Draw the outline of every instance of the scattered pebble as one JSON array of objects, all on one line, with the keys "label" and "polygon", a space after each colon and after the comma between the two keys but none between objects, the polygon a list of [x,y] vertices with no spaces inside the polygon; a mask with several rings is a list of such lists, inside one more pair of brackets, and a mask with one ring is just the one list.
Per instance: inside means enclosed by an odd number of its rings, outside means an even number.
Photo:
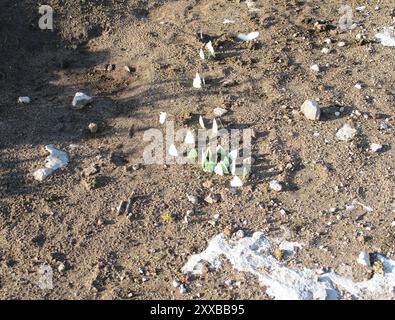
[{"label": "scattered pebble", "polygon": [[301,107],[301,111],[307,119],[316,121],[320,119],[321,111],[319,105],[319,103],[315,100],[306,100],[302,106]]},{"label": "scattered pebble", "polygon": [[23,104],[30,104],[31,100],[30,97],[24,96],[23,97],[19,97],[18,99],[18,103]]},{"label": "scattered pebble", "polygon": [[364,266],[370,267],[371,266],[370,259],[370,254],[365,251],[361,251],[359,255],[357,261],[360,264]]},{"label": "scattered pebble", "polygon": [[187,195],[188,201],[195,205],[199,204],[199,200],[197,196],[193,195]]},{"label": "scattered pebble", "polygon": [[179,292],[182,294],[186,294],[187,292],[187,290],[184,284],[181,284],[179,288]]},{"label": "scattered pebble", "polygon": [[321,53],[325,54],[329,54],[331,51],[331,49],[327,48],[323,48],[321,51]]},{"label": "scattered pebble", "polygon": [[346,46],[346,42],[342,41],[341,41],[339,42],[338,43],[338,47],[345,47]]},{"label": "scattered pebble", "polygon": [[84,93],[80,92],[77,92],[74,97],[72,102],[72,106],[75,108],[79,109],[84,107],[90,103],[91,103],[92,99],[93,98],[89,96]]},{"label": "scattered pebble", "polygon": [[220,195],[218,194],[212,194],[208,195],[204,200],[208,203],[211,204],[219,202],[220,198]]},{"label": "scattered pebble", "polygon": [[92,133],[97,133],[98,129],[98,125],[95,123],[90,123],[88,126],[89,131]]},{"label": "scattered pebble", "polygon": [[283,191],[282,190],[283,188],[281,183],[280,182],[276,180],[271,180],[273,181],[270,181],[269,185],[271,189],[277,192]]},{"label": "scattered pebble", "polygon": [[381,149],[382,151],[383,145],[375,143],[372,143],[370,146],[371,151],[374,152],[379,152]]},{"label": "scattered pebble", "polygon": [[310,68],[312,71],[319,72],[320,70],[320,68],[318,64],[315,64],[310,67]]},{"label": "scattered pebble", "polygon": [[355,87],[356,89],[361,90],[362,88],[362,84],[358,83],[355,85]]},{"label": "scattered pebble", "polygon": [[380,126],[380,130],[385,130],[389,129],[389,126],[385,123],[381,123]]},{"label": "scattered pebble", "polygon": [[64,270],[65,272],[65,264],[64,263],[60,263],[58,267],[58,270],[61,274]]}]

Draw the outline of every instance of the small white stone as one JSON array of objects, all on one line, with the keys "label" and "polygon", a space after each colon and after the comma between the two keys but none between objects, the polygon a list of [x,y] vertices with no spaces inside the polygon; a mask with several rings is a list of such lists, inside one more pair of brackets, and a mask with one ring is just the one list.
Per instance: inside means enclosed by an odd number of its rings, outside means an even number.
[{"label": "small white stone", "polygon": [[92,98],[84,93],[80,92],[77,92],[74,97],[73,101],[72,102],[72,106],[75,108],[81,108],[85,106],[91,102]]},{"label": "small white stone", "polygon": [[381,123],[380,126],[380,130],[387,130],[389,127],[387,124],[383,123]]},{"label": "small white stone", "polygon": [[343,41],[341,41],[338,43],[338,47],[345,47],[346,45],[347,44]]},{"label": "small white stone", "polygon": [[320,70],[320,68],[318,64],[315,64],[310,67],[310,68],[312,71],[319,72]]},{"label": "small white stone", "polygon": [[325,38],[327,39],[324,39],[324,42],[327,44],[331,44],[332,42],[333,41],[329,38]]},{"label": "small white stone", "polygon": [[336,113],[335,111],[335,116],[338,117],[339,117],[341,113],[338,111]]},{"label": "small white stone", "polygon": [[195,205],[197,205],[199,202],[199,200],[197,196],[191,195],[187,195],[188,201]]},{"label": "small white stone", "polygon": [[392,227],[395,227],[395,219],[391,224]]},{"label": "small white stone", "polygon": [[98,129],[98,125],[95,123],[90,123],[88,126],[89,131],[92,133],[97,133]]},{"label": "small white stone", "polygon": [[182,294],[186,294],[187,292],[187,290],[185,286],[183,285],[185,284],[181,284],[180,287],[179,292]]},{"label": "small white stone", "polygon": [[305,116],[307,119],[312,120],[319,120],[321,114],[321,110],[319,106],[319,103],[315,100],[306,100],[302,106],[301,107],[301,111]]},{"label": "small white stone", "polygon": [[179,287],[181,283],[177,280],[173,280],[172,285],[174,286],[172,287],[178,288]]},{"label": "small white stone", "polygon": [[43,168],[41,169],[37,169],[39,170],[35,171],[33,175],[35,179],[41,182],[43,181],[54,172],[54,170],[49,168]]},{"label": "small white stone", "polygon": [[321,53],[326,54],[328,54],[332,51],[330,49],[325,47],[325,49],[324,47],[321,51]]},{"label": "small white stone", "polygon": [[372,152],[376,152],[380,151],[383,147],[383,145],[375,143],[372,143],[370,146],[370,148]]},{"label": "small white stone", "polygon": [[370,259],[370,254],[365,251],[361,251],[359,255],[357,261],[360,264],[364,266],[370,267],[371,266]]},{"label": "small white stone", "polygon": [[280,182],[276,180],[272,180],[271,182],[270,180],[269,186],[271,189],[277,192],[283,191],[282,190],[283,188],[281,183]]},{"label": "small white stone", "polygon": [[355,85],[355,87],[356,89],[361,90],[362,88],[362,84],[358,83]]},{"label": "small white stone", "polygon": [[60,273],[64,271],[65,270],[65,266],[64,263],[60,263],[58,267],[58,270]]},{"label": "small white stone", "polygon": [[344,124],[343,127],[338,130],[336,134],[337,139],[341,141],[346,141],[346,142],[352,139],[353,139],[356,134],[357,130],[353,128],[348,124]]},{"label": "small white stone", "polygon": [[18,99],[18,103],[25,104],[29,104],[31,101],[30,97],[24,96],[23,97],[19,97]]}]

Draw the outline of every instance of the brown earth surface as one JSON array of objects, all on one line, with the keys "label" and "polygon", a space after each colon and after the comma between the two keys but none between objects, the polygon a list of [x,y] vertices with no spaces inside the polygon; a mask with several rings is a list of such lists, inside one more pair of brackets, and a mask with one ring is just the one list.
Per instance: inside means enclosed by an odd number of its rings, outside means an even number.
[{"label": "brown earth surface", "polygon": [[[382,45],[373,38],[378,31],[394,22],[390,12],[395,7],[393,1],[348,1],[352,7],[367,5],[363,12],[354,11],[354,19],[360,22],[353,30],[342,33],[340,29],[317,30],[316,21],[326,20],[328,26],[338,24],[340,1],[255,1],[257,11],[250,11],[245,1],[217,0],[144,1],[126,0],[46,0],[54,10],[55,31],[38,29],[38,1],[1,0],[0,8],[0,299],[269,299],[263,287],[249,274],[235,272],[228,263],[223,270],[210,272],[200,277],[187,279],[180,271],[190,256],[205,249],[209,239],[228,228],[244,230],[247,235],[262,230],[269,237],[282,237],[305,245],[289,263],[296,268],[318,269],[324,267],[340,270],[351,266],[355,279],[367,279],[372,271],[357,265],[359,251],[377,252],[394,259],[395,233],[395,174],[394,151],[395,71],[394,49]],[[125,169],[143,161],[144,131],[151,128],[164,128],[159,123],[159,112],[166,112],[178,128],[197,125],[198,114],[211,120],[216,107],[229,109],[221,120],[227,128],[253,128],[256,132],[252,154],[255,160],[250,178],[236,193],[228,187],[230,178],[210,175],[191,165],[147,165],[136,171]],[[33,178],[34,171],[44,166],[47,154],[43,146],[52,144],[69,154],[70,164],[40,183]],[[203,45],[198,36],[200,31],[212,37],[218,56],[216,60],[202,63],[198,54]],[[322,110],[321,121],[308,121],[299,111],[305,99],[319,99]],[[53,267],[53,290],[42,290],[37,284],[42,264]],[[347,122],[359,129],[353,142],[336,141],[336,132]],[[78,90],[94,96],[92,104],[80,110],[71,108],[72,97]],[[258,41],[251,43],[234,41],[235,34],[260,31]],[[118,215],[115,207],[132,196],[131,216]],[[202,91],[192,88],[192,80],[198,70],[207,81]],[[100,172],[88,178],[82,177],[82,170],[96,163]],[[171,283],[176,279],[184,281],[190,292],[182,295]],[[272,178],[282,182],[285,190],[277,193],[268,188]],[[208,204],[202,200],[211,192],[222,195],[218,203]],[[355,200],[374,209],[368,213],[361,205],[352,211],[344,209]],[[241,281],[241,287],[230,289],[224,282],[229,279]],[[385,148],[376,154],[370,150],[370,143],[381,143]],[[17,104],[18,96],[29,96],[33,100],[27,105]],[[200,196],[196,206],[188,201],[187,194]],[[94,135],[87,129],[92,121],[100,126]],[[187,210],[193,210],[188,224],[183,223]],[[314,63],[322,66],[319,73],[309,70]],[[172,221],[167,222],[162,219],[164,213],[172,214]],[[333,50],[328,55],[320,52],[325,46]],[[390,129],[380,130],[380,123],[386,123]],[[355,37],[359,34],[367,36],[363,42]],[[353,87],[358,83],[363,84],[361,91]],[[211,223],[215,214],[220,215],[216,223]],[[107,65],[115,65],[114,70],[105,70]],[[333,39],[331,45],[324,42],[325,38]],[[223,24],[225,18],[235,23]]]}]

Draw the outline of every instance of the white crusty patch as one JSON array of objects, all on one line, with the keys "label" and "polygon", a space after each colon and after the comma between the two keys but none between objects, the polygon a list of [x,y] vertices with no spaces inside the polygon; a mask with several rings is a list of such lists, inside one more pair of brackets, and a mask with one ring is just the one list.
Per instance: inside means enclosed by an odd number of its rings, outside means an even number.
[{"label": "white crusty patch", "polygon": [[227,240],[223,233],[215,236],[209,241],[207,249],[200,253],[191,256],[182,269],[184,273],[200,274],[202,270],[203,262],[208,262],[216,271],[223,266],[219,257],[223,256],[230,261],[234,269],[243,272],[248,272],[258,277],[259,282],[267,287],[267,293],[275,299],[282,300],[343,299],[347,293],[357,299],[388,299],[394,297],[395,277],[395,261],[389,260],[382,256],[377,257],[384,264],[385,274],[375,274],[369,281],[355,282],[351,279],[340,276],[332,271],[319,275],[315,271],[305,268],[298,270],[288,267],[286,262],[279,261],[273,255],[274,248],[281,247],[288,256],[294,254],[296,247],[302,248],[300,244],[288,242],[280,239],[269,240],[262,232],[256,232],[251,237],[247,237],[237,240]]}]

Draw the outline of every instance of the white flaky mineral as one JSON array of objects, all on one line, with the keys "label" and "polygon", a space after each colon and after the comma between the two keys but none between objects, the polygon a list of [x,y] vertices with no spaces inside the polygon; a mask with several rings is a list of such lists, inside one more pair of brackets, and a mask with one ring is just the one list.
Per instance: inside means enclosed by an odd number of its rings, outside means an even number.
[{"label": "white flaky mineral", "polygon": [[336,134],[336,138],[341,141],[349,141],[353,139],[357,132],[357,130],[353,128],[348,124],[344,124],[343,127],[338,130]]},{"label": "white flaky mineral", "polygon": [[321,111],[319,105],[319,103],[315,100],[306,100],[302,106],[301,107],[301,111],[307,119],[312,120],[318,120],[320,119]]},{"label": "white flaky mineral", "polygon": [[44,148],[49,152],[49,156],[46,159],[46,161],[45,168],[42,168],[36,171],[35,171],[33,175],[36,180],[41,181],[45,180],[45,179],[57,170],[64,167],[68,164],[69,160],[66,152],[56,149],[54,145],[48,145]]},{"label": "white flaky mineral", "polygon": [[380,41],[383,46],[394,47],[395,47],[395,30],[390,28],[384,28],[383,32],[379,33],[378,33],[374,36]]}]

